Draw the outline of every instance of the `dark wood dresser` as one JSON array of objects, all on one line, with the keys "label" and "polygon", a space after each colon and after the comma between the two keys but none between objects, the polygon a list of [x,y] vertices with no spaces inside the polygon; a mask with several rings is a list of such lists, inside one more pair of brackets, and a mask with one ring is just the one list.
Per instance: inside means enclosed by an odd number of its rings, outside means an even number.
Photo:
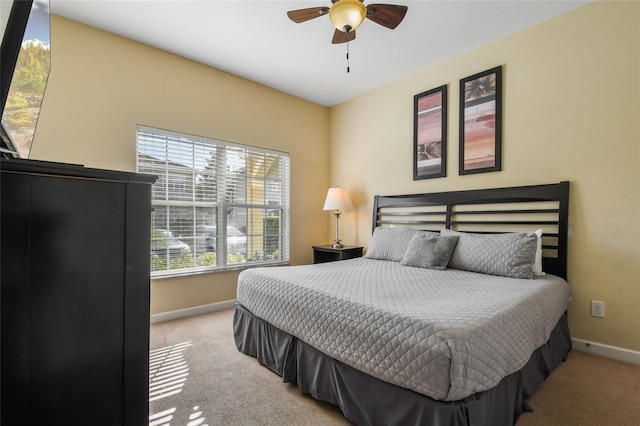
[{"label": "dark wood dresser", "polygon": [[0,222],[1,256],[0,275],[1,329],[0,334],[1,424],[130,425],[148,424],[149,282],[151,188],[156,176],[86,168],[81,166],[25,160],[2,160],[0,164]]}]

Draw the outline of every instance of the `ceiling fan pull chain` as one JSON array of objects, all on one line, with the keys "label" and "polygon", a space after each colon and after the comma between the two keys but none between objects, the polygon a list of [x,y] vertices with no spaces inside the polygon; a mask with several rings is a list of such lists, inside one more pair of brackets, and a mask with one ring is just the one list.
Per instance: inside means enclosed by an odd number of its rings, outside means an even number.
[{"label": "ceiling fan pull chain", "polygon": [[347,73],[351,72],[350,71],[349,51],[349,43],[347,40],[347,51],[346,55],[347,63]]}]

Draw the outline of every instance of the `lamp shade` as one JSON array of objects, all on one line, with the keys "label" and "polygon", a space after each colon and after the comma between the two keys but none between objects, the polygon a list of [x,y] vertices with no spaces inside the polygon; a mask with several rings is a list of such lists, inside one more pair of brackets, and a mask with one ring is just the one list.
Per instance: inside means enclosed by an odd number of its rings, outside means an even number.
[{"label": "lamp shade", "polygon": [[326,198],[324,205],[323,210],[345,210],[353,208],[353,205],[348,194],[347,190],[343,187],[333,187],[328,190]]},{"label": "lamp shade", "polygon": [[333,4],[329,12],[330,19],[337,29],[344,32],[349,32],[354,30],[361,25],[365,18],[366,14],[366,8],[361,0],[340,0]]}]

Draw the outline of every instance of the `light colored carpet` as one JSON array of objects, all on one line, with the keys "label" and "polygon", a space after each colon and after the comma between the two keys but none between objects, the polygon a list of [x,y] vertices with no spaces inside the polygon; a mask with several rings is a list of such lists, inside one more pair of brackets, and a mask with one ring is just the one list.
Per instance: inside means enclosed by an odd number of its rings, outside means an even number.
[{"label": "light colored carpet", "polygon": [[528,400],[535,412],[522,414],[518,422],[518,426],[600,425],[607,426],[640,425],[640,366],[573,350],[569,355],[567,362],[561,363],[556,369]]},{"label": "light colored carpet", "polygon": [[[316,401],[300,393],[296,386],[284,384],[280,377],[260,365],[255,358],[244,355],[235,348],[232,332],[232,310],[151,325],[150,382],[150,425],[194,426],[219,425],[344,425],[351,424],[336,407]],[[522,415],[517,426],[546,425],[640,425],[640,367],[572,350],[567,363],[562,364],[541,386],[529,401],[535,412]]]},{"label": "light colored carpet", "polygon": [[[233,339],[232,320],[232,310],[151,325],[150,359],[150,425],[194,426],[201,425],[341,425],[350,424],[338,409],[301,394],[296,386],[284,384],[280,377],[260,365],[255,358],[244,355],[237,350]],[[167,359],[163,357],[173,348],[174,354]]]}]

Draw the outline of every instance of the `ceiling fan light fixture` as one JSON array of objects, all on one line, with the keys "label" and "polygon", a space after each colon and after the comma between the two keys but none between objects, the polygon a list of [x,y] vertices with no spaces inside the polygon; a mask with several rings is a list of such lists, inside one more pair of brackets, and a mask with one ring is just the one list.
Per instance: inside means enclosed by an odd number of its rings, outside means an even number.
[{"label": "ceiling fan light fixture", "polygon": [[329,12],[330,19],[336,28],[341,31],[348,33],[354,30],[360,26],[366,17],[366,8],[362,1],[358,0],[339,0],[333,4]]}]

